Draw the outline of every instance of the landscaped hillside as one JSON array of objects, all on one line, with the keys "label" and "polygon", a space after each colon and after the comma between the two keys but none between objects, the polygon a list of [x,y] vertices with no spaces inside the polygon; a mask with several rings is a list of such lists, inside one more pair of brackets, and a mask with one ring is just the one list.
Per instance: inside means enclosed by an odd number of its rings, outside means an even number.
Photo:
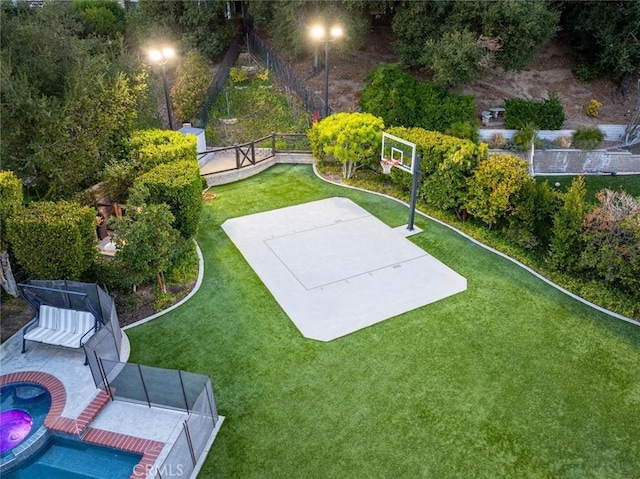
[{"label": "landscaped hillside", "polygon": [[[578,126],[598,123],[609,124],[624,124],[629,120],[625,115],[633,107],[637,92],[631,88],[625,102],[619,99],[614,103],[613,95],[616,85],[612,79],[602,78],[589,82],[581,82],[571,73],[576,64],[575,55],[567,45],[560,42],[553,42],[542,49],[535,62],[529,67],[520,72],[514,71],[506,72],[500,67],[491,70],[475,83],[459,88],[460,92],[475,95],[478,112],[493,106],[504,105],[504,99],[519,97],[538,101],[546,97],[547,92],[557,92],[568,117],[565,127],[570,129]],[[357,111],[360,93],[365,86],[364,77],[378,63],[399,61],[393,50],[394,35],[389,26],[374,27],[362,50],[353,54],[330,54],[330,81],[329,102],[334,111]],[[308,57],[296,62],[295,67],[302,78],[312,70],[312,59]],[[321,73],[306,81],[310,87],[322,95],[325,75]],[[594,118],[587,116],[586,107],[592,98],[603,104],[598,116]],[[417,71],[415,75],[425,78],[425,73]]]}]

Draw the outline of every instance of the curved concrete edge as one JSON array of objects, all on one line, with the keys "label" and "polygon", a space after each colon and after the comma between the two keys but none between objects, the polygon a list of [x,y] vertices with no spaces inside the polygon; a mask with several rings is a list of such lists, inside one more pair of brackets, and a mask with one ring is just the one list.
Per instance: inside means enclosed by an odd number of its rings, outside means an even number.
[{"label": "curved concrete edge", "polygon": [[126,326],[121,329],[126,330],[134,327],[139,326],[155,319],[179,307],[188,301],[192,296],[196,294],[202,284],[204,273],[204,260],[202,252],[196,240],[193,239],[199,259],[199,266],[198,277],[194,286],[194,287],[187,296],[175,304],[166,309],[148,317]]},{"label": "curved concrete edge", "polygon": [[130,347],[130,342],[128,337],[124,331],[122,331],[122,337],[120,353],[120,362],[127,363],[130,355],[131,350]]},{"label": "curved concrete edge", "polygon": [[[576,300],[590,307],[610,316],[640,327],[640,321],[635,320],[609,310],[593,303],[569,291],[553,282],[534,270],[515,259],[481,242],[452,226],[438,219],[432,217],[422,212],[416,208],[417,213],[426,218],[448,228],[477,245],[497,255],[510,261],[556,289]],[[313,170],[315,175],[321,180],[334,185],[369,193],[387,198],[409,207],[409,204],[392,196],[361,188],[334,182],[322,177],[317,170],[316,164],[313,164]]]}]

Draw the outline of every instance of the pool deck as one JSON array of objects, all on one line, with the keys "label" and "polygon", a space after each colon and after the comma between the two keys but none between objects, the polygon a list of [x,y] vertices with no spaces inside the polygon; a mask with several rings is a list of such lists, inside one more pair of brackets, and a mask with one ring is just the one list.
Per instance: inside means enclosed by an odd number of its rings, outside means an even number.
[{"label": "pool deck", "polygon": [[[35,382],[47,388],[52,396],[51,408],[45,420],[45,426],[52,430],[74,435],[87,442],[126,450],[142,454],[143,458],[133,472],[130,478],[155,477],[153,465],[161,465],[182,430],[182,425],[188,414],[184,412],[135,404],[117,400],[112,401],[108,394],[95,386],[89,367],[84,365],[84,349],[75,350],[37,343],[27,342],[27,353],[21,354],[22,335],[20,331],[0,346],[0,386],[13,382]],[[221,416],[191,477],[196,476],[223,421]]]}]

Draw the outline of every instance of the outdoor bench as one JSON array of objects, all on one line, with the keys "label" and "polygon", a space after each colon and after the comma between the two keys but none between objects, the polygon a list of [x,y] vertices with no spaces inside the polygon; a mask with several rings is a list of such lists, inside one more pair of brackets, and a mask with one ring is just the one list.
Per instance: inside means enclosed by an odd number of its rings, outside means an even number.
[{"label": "outdoor bench", "polygon": [[46,305],[41,305],[37,316],[23,328],[23,344],[22,353],[26,352],[26,341],[31,341],[71,348],[80,348],[92,335],[96,328],[96,320],[93,314],[89,312],[58,308]]}]

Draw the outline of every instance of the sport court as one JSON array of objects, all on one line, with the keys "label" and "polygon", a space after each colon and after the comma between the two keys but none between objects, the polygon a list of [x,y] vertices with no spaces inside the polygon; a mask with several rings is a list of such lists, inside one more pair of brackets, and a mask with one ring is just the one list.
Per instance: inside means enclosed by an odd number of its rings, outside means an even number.
[{"label": "sport court", "polygon": [[327,199],[228,220],[221,226],[305,338],[323,341],[333,340],[403,313],[429,304],[465,290],[467,280],[431,256],[406,238],[406,227],[392,229],[347,198],[335,197]]}]

